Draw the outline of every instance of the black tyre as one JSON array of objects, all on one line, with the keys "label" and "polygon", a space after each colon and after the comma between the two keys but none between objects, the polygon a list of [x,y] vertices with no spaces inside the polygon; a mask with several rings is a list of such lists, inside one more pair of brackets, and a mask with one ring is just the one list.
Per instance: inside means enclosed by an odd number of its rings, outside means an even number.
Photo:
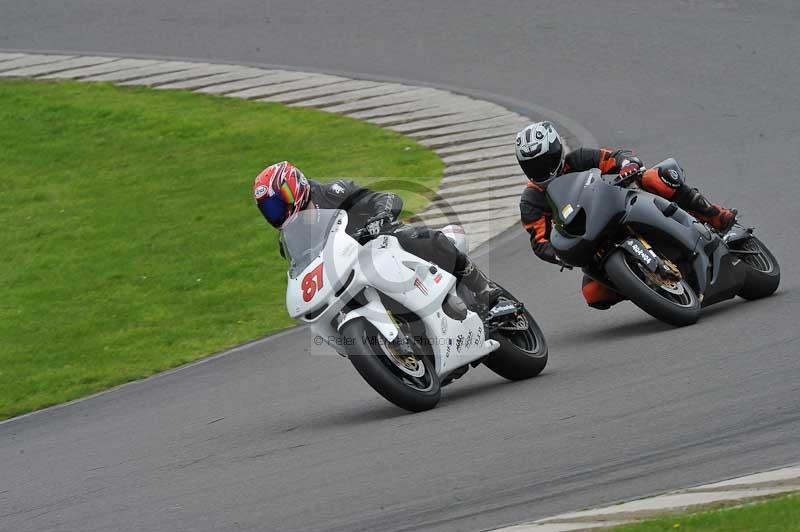
[{"label": "black tyre", "polygon": [[607,260],[605,264],[606,274],[619,292],[630,299],[637,306],[652,316],[671,325],[684,326],[695,323],[699,318],[701,311],[701,303],[693,288],[684,280],[678,282],[660,284],[647,274],[647,270],[637,261],[633,259],[622,250],[617,250]]},{"label": "black tyre", "polygon": [[418,412],[434,408],[440,400],[441,394],[440,382],[431,358],[428,354],[417,353],[419,346],[414,345],[415,355],[412,360],[399,354],[370,323],[362,319],[356,319],[344,325],[342,332],[344,338],[353,340],[348,349],[349,359],[357,371],[371,387],[387,400],[404,409],[414,412]]},{"label": "black tyre", "polygon": [[491,371],[511,381],[528,379],[537,376],[546,366],[548,359],[548,347],[544,336],[539,326],[526,309],[516,317],[516,330],[505,329],[497,330],[490,337],[499,342],[500,347],[486,358],[483,362]]},{"label": "black tyre", "polygon": [[[780,283],[780,267],[774,256],[762,242],[754,236],[742,241],[731,244],[731,250],[733,254],[742,260],[746,267],[746,273],[745,282],[738,294],[745,299],[752,300],[769,296],[776,291]],[[745,252],[736,254],[736,249]]]}]

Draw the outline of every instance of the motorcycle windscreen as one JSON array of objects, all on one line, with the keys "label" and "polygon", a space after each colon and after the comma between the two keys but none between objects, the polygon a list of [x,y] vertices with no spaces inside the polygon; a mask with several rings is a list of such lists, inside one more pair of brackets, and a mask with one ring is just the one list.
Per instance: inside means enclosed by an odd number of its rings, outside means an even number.
[{"label": "motorcycle windscreen", "polygon": [[565,223],[575,211],[578,206],[582,189],[585,182],[591,173],[582,171],[581,173],[572,173],[561,176],[554,179],[548,184],[547,191],[547,195],[550,206],[553,212],[553,220],[557,225]]},{"label": "motorcycle windscreen", "polygon": [[552,238],[553,245],[559,252],[559,256],[566,256],[563,252],[571,254],[573,266],[585,262],[594,251],[594,247],[604,236],[611,226],[615,226],[625,210],[626,190],[608,184],[602,180],[598,170],[563,175],[551,182],[546,191],[552,212],[557,235]]},{"label": "motorcycle windscreen", "polygon": [[342,211],[338,209],[320,209],[311,208],[301,211],[284,223],[280,237],[283,250],[285,255],[290,262],[289,275],[294,279],[308,267],[320,254],[323,250],[335,224],[342,223]]}]

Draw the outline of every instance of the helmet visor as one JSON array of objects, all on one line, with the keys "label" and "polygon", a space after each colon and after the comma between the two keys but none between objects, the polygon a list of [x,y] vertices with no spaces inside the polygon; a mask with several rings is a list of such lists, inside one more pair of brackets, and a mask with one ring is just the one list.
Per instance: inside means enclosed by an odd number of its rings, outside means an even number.
[{"label": "helmet visor", "polygon": [[280,228],[287,219],[289,206],[284,200],[281,194],[276,194],[266,198],[262,201],[258,202],[259,209],[266,220],[275,228]]},{"label": "helmet visor", "polygon": [[544,181],[552,177],[559,167],[561,162],[561,154],[548,152],[532,159],[521,161],[519,162],[524,172],[529,179],[538,182]]}]

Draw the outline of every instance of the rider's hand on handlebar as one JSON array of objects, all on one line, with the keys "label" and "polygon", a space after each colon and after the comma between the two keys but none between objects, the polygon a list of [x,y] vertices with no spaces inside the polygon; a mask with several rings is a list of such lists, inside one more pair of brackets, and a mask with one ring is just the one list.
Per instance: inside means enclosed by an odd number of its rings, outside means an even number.
[{"label": "rider's hand on handlebar", "polygon": [[365,228],[367,233],[371,236],[377,236],[381,231],[382,226],[387,223],[390,223],[393,219],[391,213],[385,211],[376,214],[368,219]]},{"label": "rider's hand on handlebar", "polygon": [[564,272],[564,269],[572,270],[573,267],[563,262],[561,258],[557,254],[551,244],[547,242],[544,249],[540,249],[540,250],[537,254],[545,260],[554,264],[560,267],[560,271]]},{"label": "rider's hand on handlebar", "polygon": [[620,179],[626,179],[634,175],[641,170],[643,166],[640,161],[636,160],[627,160],[623,162],[621,169],[620,167],[619,176]]}]

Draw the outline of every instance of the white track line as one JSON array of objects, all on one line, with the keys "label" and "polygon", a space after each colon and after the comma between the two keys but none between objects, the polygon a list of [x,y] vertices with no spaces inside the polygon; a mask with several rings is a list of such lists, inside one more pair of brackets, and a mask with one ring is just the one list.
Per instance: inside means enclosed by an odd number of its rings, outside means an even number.
[{"label": "white track line", "polygon": [[588,510],[563,514],[531,522],[498,529],[494,532],[560,532],[603,529],[658,516],[686,511],[702,511],[706,506],[723,503],[733,505],[772,495],[800,491],[800,466],[791,466],[780,469],[746,476],[668,493],[661,495]]}]

